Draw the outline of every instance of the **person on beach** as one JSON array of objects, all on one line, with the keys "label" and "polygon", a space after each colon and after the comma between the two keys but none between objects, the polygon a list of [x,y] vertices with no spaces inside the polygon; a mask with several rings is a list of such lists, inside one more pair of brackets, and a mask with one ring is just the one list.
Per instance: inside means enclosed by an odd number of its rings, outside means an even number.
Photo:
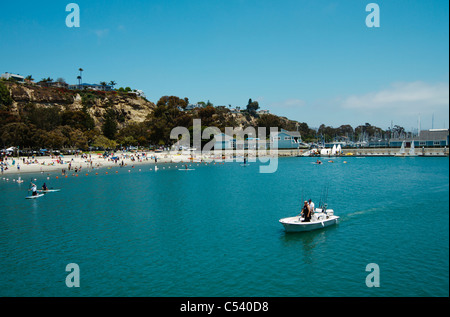
[{"label": "person on beach", "polygon": [[303,222],[309,222],[311,218],[311,212],[307,201],[304,201],[304,206],[303,206],[301,214],[302,214],[304,218]]}]

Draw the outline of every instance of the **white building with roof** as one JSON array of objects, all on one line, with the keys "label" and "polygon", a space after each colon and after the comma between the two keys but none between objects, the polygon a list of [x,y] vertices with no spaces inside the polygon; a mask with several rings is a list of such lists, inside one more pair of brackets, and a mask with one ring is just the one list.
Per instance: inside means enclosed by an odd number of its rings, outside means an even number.
[{"label": "white building with roof", "polygon": [[5,79],[7,80],[12,79],[16,80],[17,82],[24,83],[25,81],[25,77],[20,75],[6,72],[3,74],[2,74],[0,78]]}]

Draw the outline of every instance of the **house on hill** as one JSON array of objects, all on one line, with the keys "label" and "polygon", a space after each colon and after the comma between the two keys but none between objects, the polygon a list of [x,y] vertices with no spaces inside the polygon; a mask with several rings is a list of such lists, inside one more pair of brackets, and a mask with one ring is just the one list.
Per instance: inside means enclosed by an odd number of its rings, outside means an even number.
[{"label": "house on hill", "polygon": [[8,80],[15,80],[16,82],[23,83],[25,82],[25,77],[17,74],[14,74],[6,72],[0,76],[0,78]]}]

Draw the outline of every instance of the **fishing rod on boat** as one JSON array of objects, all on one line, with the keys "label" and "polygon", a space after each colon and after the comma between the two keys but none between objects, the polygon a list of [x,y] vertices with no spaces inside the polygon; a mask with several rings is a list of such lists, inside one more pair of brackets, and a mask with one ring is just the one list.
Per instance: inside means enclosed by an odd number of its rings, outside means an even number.
[{"label": "fishing rod on boat", "polygon": [[324,196],[323,211],[324,212],[326,213],[327,206],[328,196],[329,187],[329,184],[328,182],[324,190],[324,192],[325,198]]},{"label": "fishing rod on boat", "polygon": [[324,189],[322,189],[322,190],[319,201],[319,208],[322,208],[323,206],[324,200],[323,202],[324,196]]},{"label": "fishing rod on boat", "polygon": [[296,216],[300,216],[302,212],[303,205],[304,199],[303,201],[304,195],[303,196],[304,192],[303,187],[302,188],[301,200],[300,204],[301,208],[300,209],[300,213]]}]

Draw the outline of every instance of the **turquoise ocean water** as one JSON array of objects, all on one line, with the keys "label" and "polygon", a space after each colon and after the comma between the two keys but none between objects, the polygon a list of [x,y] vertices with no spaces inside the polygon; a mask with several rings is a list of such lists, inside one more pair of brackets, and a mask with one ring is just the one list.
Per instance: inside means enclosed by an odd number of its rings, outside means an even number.
[{"label": "turquoise ocean water", "polygon": [[[195,171],[181,172],[171,163],[156,172],[148,170],[154,166],[139,166],[135,168],[99,169],[85,177],[85,171],[77,177],[62,178],[58,173],[22,175],[25,182],[20,185],[0,178],[0,296],[179,296],[183,297],[212,296],[230,297],[249,296],[276,297],[335,296],[449,296],[449,158],[346,157],[334,159],[335,163],[313,164],[314,158],[280,158],[277,172],[270,174],[258,174],[258,162],[242,168],[239,163],[194,166]],[[312,198],[317,206],[325,187],[328,187],[328,205],[341,217],[338,225],[319,231],[295,234],[286,234],[278,219],[298,214],[302,199]],[[47,194],[40,199],[26,200],[28,184],[32,176],[40,187],[45,180],[49,187],[61,188],[60,192]],[[68,263],[77,263],[80,269],[80,288],[67,288],[65,281],[68,274],[65,269]],[[369,262],[379,265],[380,286],[371,288],[366,285],[366,266]]]}]

